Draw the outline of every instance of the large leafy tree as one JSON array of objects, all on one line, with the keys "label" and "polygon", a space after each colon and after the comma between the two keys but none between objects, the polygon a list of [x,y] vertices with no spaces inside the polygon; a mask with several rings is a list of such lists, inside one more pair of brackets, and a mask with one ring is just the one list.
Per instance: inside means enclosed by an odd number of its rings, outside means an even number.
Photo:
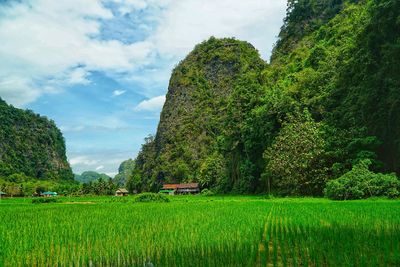
[{"label": "large leafy tree", "polygon": [[328,174],[329,166],[325,165],[326,143],[323,136],[321,123],[317,123],[313,121],[309,113],[305,112],[300,118],[292,118],[290,122],[284,124],[282,129],[271,147],[266,150],[264,157],[267,163],[265,173],[269,183],[282,193],[287,194],[305,194],[310,195],[322,193],[323,186],[328,178]]},{"label": "large leafy tree", "polygon": [[227,176],[226,172],[225,161],[221,154],[215,152],[210,156],[205,159],[201,164],[199,173],[198,180],[200,184],[203,188],[211,188],[224,189],[222,188],[218,188],[219,185],[225,181]]}]

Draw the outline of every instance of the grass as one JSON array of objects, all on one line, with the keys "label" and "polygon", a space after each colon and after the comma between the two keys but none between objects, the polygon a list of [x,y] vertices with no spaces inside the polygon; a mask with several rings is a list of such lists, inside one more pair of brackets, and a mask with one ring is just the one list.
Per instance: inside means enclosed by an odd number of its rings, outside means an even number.
[{"label": "grass", "polygon": [[110,197],[62,198],[60,203],[33,204],[31,199],[4,199],[0,201],[0,266],[142,266],[147,260],[157,266],[400,266],[400,201],[380,200],[370,200],[346,202],[338,202],[321,199],[276,199],[268,200],[261,197],[216,196],[210,197],[194,196],[190,197],[172,197],[170,203],[135,203],[133,197],[117,199]]}]

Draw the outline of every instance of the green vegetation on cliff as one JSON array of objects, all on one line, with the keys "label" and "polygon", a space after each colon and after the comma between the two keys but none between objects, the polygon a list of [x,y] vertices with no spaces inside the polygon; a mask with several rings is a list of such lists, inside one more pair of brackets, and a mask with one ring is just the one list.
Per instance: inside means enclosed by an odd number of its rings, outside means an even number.
[{"label": "green vegetation on cliff", "polygon": [[328,0],[322,1],[305,0],[288,2],[288,13],[270,64],[265,63],[250,44],[232,39],[210,39],[197,46],[173,71],[156,136],[148,138],[136,160],[135,174],[137,190],[155,190],[164,182],[197,181],[204,187],[223,192],[245,193],[270,191],[285,194],[308,195],[322,195],[326,182],[343,176],[362,160],[369,160],[371,171],[400,173],[400,64],[400,2],[393,0],[340,1]]},{"label": "green vegetation on cliff", "polygon": [[120,186],[125,185],[133,171],[135,166],[135,162],[133,159],[130,159],[123,161],[120,165],[118,169],[118,173],[113,179],[115,184],[120,185]]},{"label": "green vegetation on cliff", "polygon": [[38,115],[28,110],[17,109],[0,99],[0,177],[7,177],[16,173],[42,180],[73,180],[73,175],[66,157],[65,148],[65,141],[60,131],[56,126],[54,122]]},{"label": "green vegetation on cliff", "polygon": [[39,193],[49,190],[55,190],[62,194],[75,190],[78,185],[74,183],[72,171],[66,157],[65,148],[65,141],[60,131],[56,126],[54,122],[38,115],[28,110],[22,110],[9,105],[0,98],[0,190],[1,190],[12,196],[30,196],[35,193]]},{"label": "green vegetation on cliff", "polygon": [[[245,173],[249,176],[252,168],[251,153],[246,152],[251,148],[245,144],[246,120],[252,108],[259,100],[263,93],[260,81],[262,71],[267,65],[259,56],[258,52],[249,43],[230,39],[212,39],[197,46],[174,70],[171,78],[165,105],[161,114],[160,124],[155,138],[149,137],[136,161],[137,168],[142,175],[142,183],[138,189],[147,190],[157,188],[161,182],[176,182],[203,179],[207,181],[207,177],[199,177],[201,168],[205,174],[205,164],[212,158],[228,157],[232,160],[223,160],[220,164],[220,175],[215,178],[219,181],[207,182],[211,186],[221,186],[221,190],[229,191],[233,188],[242,188],[240,177]],[[251,181],[251,191],[258,186],[257,181]]]}]

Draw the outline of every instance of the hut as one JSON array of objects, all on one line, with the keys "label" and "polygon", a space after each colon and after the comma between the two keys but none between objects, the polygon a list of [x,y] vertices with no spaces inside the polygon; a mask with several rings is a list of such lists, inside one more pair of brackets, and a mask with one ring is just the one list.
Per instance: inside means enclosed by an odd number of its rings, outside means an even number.
[{"label": "hut", "polygon": [[170,195],[174,195],[176,191],[178,184],[164,184],[162,188],[159,192],[160,193],[168,194]]},{"label": "hut", "polygon": [[127,196],[129,192],[124,188],[118,188],[120,189],[116,190],[115,195],[116,196]]},{"label": "hut", "polygon": [[184,184],[178,184],[176,192],[176,194],[196,194],[200,192],[199,185],[198,183],[188,183]]},{"label": "hut", "polygon": [[200,191],[198,183],[188,183],[184,184],[164,184],[161,190],[160,189],[160,193],[167,193],[171,195],[178,194],[196,194],[200,192]]},{"label": "hut", "polygon": [[5,197],[7,194],[5,192],[1,191],[0,192],[0,198]]},{"label": "hut", "polygon": [[40,195],[44,197],[54,197],[58,196],[58,193],[57,192],[47,191],[40,194]]}]

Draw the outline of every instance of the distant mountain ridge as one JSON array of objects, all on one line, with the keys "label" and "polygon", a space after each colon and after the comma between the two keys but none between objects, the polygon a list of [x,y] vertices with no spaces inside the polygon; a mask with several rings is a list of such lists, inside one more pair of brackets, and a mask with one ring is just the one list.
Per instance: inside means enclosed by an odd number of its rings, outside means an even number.
[{"label": "distant mountain ridge", "polygon": [[76,173],[74,179],[79,182],[84,183],[88,183],[99,180],[100,179],[104,179],[102,180],[107,181],[112,178],[111,177],[103,173],[98,173],[94,171],[86,171],[79,175],[77,174]]}]

